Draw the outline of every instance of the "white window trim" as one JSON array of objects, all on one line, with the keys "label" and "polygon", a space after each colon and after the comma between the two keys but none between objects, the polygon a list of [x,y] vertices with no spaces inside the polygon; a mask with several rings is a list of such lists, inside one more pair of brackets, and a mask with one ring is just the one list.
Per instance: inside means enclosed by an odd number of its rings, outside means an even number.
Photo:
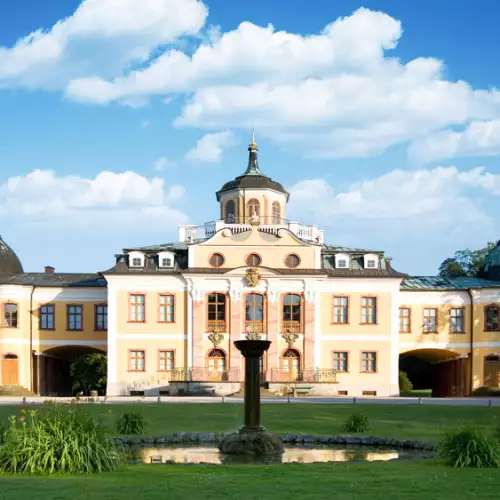
[{"label": "white window trim", "polygon": [[[350,258],[349,254],[343,253],[338,253],[340,254],[335,254],[335,268],[338,269],[350,269]],[[340,262],[338,261],[345,260],[347,261],[347,266],[345,267],[340,267],[339,263]]]},{"label": "white window trim", "polygon": [[[365,254],[364,257],[364,269],[379,269],[379,256],[375,254]],[[375,261],[375,266],[373,267],[368,267],[368,261],[369,261],[371,260]]]},{"label": "white window trim", "polygon": [[[170,269],[174,267],[175,259],[174,253],[168,251],[158,252],[158,259],[159,267],[165,269]],[[163,266],[162,264],[162,260],[166,258],[170,258],[171,260],[171,265],[169,266]]]},{"label": "white window trim", "polygon": [[[129,261],[129,267],[132,268],[143,268],[145,264],[145,255],[141,252],[135,251],[128,253]],[[135,265],[133,264],[133,260],[138,258],[141,259],[141,265]]]}]

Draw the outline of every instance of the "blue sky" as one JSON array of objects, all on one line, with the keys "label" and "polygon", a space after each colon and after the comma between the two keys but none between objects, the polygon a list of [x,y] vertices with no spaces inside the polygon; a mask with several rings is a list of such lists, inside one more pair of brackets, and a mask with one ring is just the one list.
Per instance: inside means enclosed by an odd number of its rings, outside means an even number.
[{"label": "blue sky", "polygon": [[180,223],[201,223],[218,217],[215,190],[245,169],[250,131],[255,126],[262,170],[292,191],[287,217],[324,227],[328,243],[385,250],[398,270],[415,274],[434,274],[439,263],[457,249],[482,246],[488,241],[499,239],[500,155],[500,70],[496,62],[500,38],[495,21],[500,15],[498,1],[482,1],[480,9],[472,2],[426,1],[375,1],[241,2],[186,0],[63,0],[17,0],[0,3],[0,234],[18,252],[26,270],[35,271],[52,264],[59,271],[98,271],[110,267],[122,247],[174,241]]}]

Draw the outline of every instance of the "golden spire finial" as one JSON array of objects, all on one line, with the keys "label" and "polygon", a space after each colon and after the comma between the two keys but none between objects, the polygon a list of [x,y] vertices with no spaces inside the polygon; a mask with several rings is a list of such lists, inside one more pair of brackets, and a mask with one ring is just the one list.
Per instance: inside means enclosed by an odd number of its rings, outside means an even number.
[{"label": "golden spire finial", "polygon": [[252,131],[252,137],[250,146],[253,147],[257,147],[257,144],[255,142],[255,137],[254,128]]}]

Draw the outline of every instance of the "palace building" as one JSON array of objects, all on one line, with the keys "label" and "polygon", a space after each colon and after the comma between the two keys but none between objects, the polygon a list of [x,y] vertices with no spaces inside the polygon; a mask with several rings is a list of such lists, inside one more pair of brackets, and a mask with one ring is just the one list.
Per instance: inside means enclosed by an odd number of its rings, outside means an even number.
[{"label": "palace building", "polygon": [[215,192],[220,211],[217,220],[198,226],[181,226],[176,242],[122,250],[112,268],[95,274],[59,273],[49,266],[41,273],[26,273],[13,250],[0,239],[0,386],[20,386],[40,395],[71,393],[70,362],[89,352],[107,352],[107,395],[201,393],[206,390],[226,395],[239,391],[244,363],[233,342],[241,338],[260,336],[273,342],[261,361],[261,383],[276,393],[296,386],[312,395],[399,396],[399,360],[410,355],[428,362],[434,395],[467,395],[481,386],[500,387],[500,244],[488,255],[481,278],[412,277],[396,270],[383,251],[328,245],[323,230],[287,219],[287,204],[294,202],[281,184],[263,174],[258,163],[258,148],[252,136],[247,170]]}]

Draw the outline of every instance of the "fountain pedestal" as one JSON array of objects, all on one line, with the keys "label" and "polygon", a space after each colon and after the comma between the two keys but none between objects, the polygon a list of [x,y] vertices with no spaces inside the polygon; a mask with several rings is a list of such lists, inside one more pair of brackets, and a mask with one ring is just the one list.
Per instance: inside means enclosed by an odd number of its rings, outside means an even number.
[{"label": "fountain pedestal", "polygon": [[277,436],[267,434],[260,421],[260,378],[259,361],[265,351],[269,349],[271,342],[262,340],[242,340],[235,341],[235,345],[245,358],[244,424],[238,432],[225,437],[219,444],[220,451],[227,454],[271,456],[284,453],[284,448],[281,439]]}]

